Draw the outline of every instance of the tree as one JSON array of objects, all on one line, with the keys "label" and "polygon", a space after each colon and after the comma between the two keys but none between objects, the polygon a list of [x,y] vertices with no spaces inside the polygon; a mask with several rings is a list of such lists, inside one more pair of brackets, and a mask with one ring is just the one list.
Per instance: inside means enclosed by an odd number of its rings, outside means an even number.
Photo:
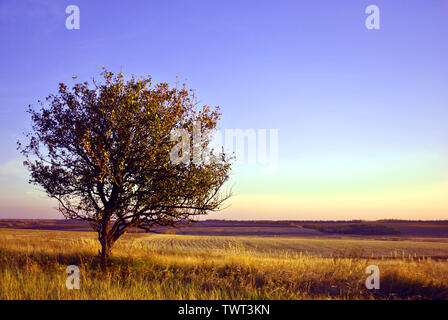
[{"label": "tree", "polygon": [[[198,107],[193,92],[184,86],[180,88],[170,88],[167,83],[153,84],[150,77],[137,79],[133,76],[127,82],[121,73],[115,75],[103,68],[104,81],[100,84],[93,80],[93,87],[87,82],[75,84],[70,90],[65,84],[60,83],[58,93],[49,95],[45,101],[39,101],[40,108],[36,109],[29,105],[29,111],[32,121],[32,130],[26,134],[27,142],[24,146],[19,142],[18,148],[26,158],[24,164],[31,173],[30,183],[42,186],[47,194],[58,201],[60,211],[66,218],[89,221],[97,233],[101,246],[100,258],[102,270],[106,272],[112,245],[133,226],[150,231],[156,225],[174,225],[180,222],[190,222],[197,216],[219,209],[224,201],[230,196],[230,192],[223,192],[223,185],[228,180],[232,160],[222,152],[216,156],[208,147],[211,139],[210,135],[204,135],[200,141],[186,143],[188,147],[209,151],[208,157],[193,160],[194,154],[183,148],[174,148],[179,145],[176,132],[192,133],[198,125],[201,132],[208,132],[215,129],[220,116],[218,108]],[[188,161],[175,161],[173,155],[183,159]]]}]

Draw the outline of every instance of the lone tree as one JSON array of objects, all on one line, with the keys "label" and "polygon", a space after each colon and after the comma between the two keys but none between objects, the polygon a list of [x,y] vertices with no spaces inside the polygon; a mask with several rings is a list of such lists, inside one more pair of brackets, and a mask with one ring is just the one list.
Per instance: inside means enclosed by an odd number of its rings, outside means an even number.
[{"label": "lone tree", "polygon": [[[215,129],[220,116],[217,108],[213,109],[207,106],[199,107],[195,104],[194,94],[184,86],[180,88],[170,88],[167,83],[153,84],[151,78],[132,78],[126,82],[122,73],[116,75],[104,69],[102,75],[105,79],[99,85],[94,79],[92,87],[87,82],[76,84],[70,90],[63,82],[59,86],[59,92],[48,96],[45,101],[39,101],[40,109],[29,107],[32,120],[32,130],[26,135],[28,140],[25,145],[19,144],[18,148],[26,158],[24,164],[31,173],[30,183],[40,185],[51,198],[57,199],[60,211],[66,218],[89,221],[96,231],[102,248],[100,254],[102,270],[106,272],[112,245],[133,226],[148,230],[157,225],[174,225],[180,222],[190,222],[195,217],[218,209],[231,193],[222,191],[223,184],[228,180],[232,160],[223,153],[209,158],[193,159],[194,154],[175,146],[199,147],[206,151],[212,137],[205,134],[199,142],[179,141],[175,133],[179,131],[192,134],[197,126],[203,132]],[[180,157],[186,161],[173,161],[173,154]]]}]

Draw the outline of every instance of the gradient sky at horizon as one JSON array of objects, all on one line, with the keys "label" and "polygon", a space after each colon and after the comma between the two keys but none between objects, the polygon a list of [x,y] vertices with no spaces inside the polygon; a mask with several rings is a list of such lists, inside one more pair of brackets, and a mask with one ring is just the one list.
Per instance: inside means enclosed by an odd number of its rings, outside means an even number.
[{"label": "gradient sky at horizon", "polygon": [[[207,218],[244,219],[374,219],[391,218],[414,219],[448,219],[448,2],[444,0],[392,0],[215,1],[211,0],[169,1],[22,1],[0,0],[0,135],[0,218],[61,218],[55,203],[27,183],[27,174],[21,165],[22,160],[16,149],[16,141],[31,124],[25,108],[56,91],[59,82],[73,84],[73,75],[83,82],[99,75],[103,65],[111,71],[140,76],[151,74],[155,81],[182,82],[195,89],[201,103],[220,106],[223,113],[220,129],[230,128],[279,129],[279,169],[275,175],[260,175],[258,167],[245,164],[236,166],[232,180],[235,196],[228,201],[230,207],[219,213],[213,213]],[[81,30],[67,30],[65,7],[78,4],[81,14]],[[365,8],[372,3],[380,8],[381,30],[367,30]]]}]

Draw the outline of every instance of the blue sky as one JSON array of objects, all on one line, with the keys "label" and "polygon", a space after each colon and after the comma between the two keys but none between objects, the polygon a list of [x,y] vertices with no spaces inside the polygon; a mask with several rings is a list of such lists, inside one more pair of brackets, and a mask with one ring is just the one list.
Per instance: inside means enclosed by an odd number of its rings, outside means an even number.
[{"label": "blue sky", "polygon": [[[448,104],[448,2],[441,0],[386,0],[222,1],[22,1],[0,0],[0,38],[1,44],[0,107],[0,217],[60,217],[51,208],[52,204],[28,185],[26,175],[19,166],[21,159],[15,149],[15,139],[29,127],[29,119],[25,112],[27,106],[55,91],[59,82],[72,83],[72,75],[83,81],[99,75],[102,65],[113,71],[139,75],[151,74],[156,81],[183,82],[195,89],[201,103],[220,106],[223,114],[221,128],[275,128],[279,130],[279,172],[266,178],[247,166],[238,166],[233,176],[236,194],[229,209],[212,217],[235,218],[300,219],[311,218],[446,218],[447,203],[441,198],[448,185],[447,154]],[[81,30],[67,30],[65,8],[72,3],[80,7]],[[381,30],[367,30],[365,8],[372,3],[380,8]]]}]

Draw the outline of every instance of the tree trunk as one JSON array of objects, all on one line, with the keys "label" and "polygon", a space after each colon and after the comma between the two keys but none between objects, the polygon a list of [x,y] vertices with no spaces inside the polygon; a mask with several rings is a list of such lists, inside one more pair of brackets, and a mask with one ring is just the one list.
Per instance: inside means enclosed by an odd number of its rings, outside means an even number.
[{"label": "tree trunk", "polygon": [[102,248],[100,256],[100,263],[101,269],[103,272],[107,272],[109,263],[109,258],[111,250],[112,244],[112,240],[110,234],[110,212],[107,212],[107,213],[103,218],[101,229],[101,231],[99,234],[99,238]]},{"label": "tree trunk", "polygon": [[102,251],[101,250],[100,260],[101,271],[106,272],[108,271],[109,259],[111,248],[111,244],[109,239],[107,238],[103,239],[101,239]]}]

